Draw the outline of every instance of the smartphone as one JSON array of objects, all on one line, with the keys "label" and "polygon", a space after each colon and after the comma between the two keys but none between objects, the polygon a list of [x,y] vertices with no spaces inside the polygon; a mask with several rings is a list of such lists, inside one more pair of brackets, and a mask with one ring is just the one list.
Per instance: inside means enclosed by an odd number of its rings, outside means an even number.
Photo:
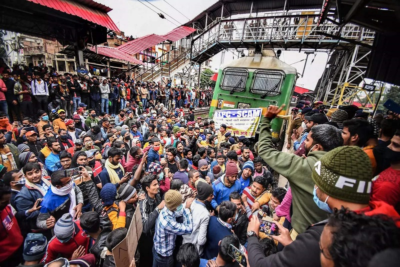
[{"label": "smartphone", "polygon": [[71,177],[81,174],[79,173],[80,169],[79,167],[76,168],[72,168],[65,170],[65,176],[67,177]]},{"label": "smartphone", "polygon": [[246,258],[245,257],[243,252],[231,244],[230,243],[228,254],[231,257],[237,262],[243,266],[247,266]]},{"label": "smartphone", "polygon": [[394,112],[395,113],[400,114],[400,105],[393,101],[394,100],[389,99],[382,105],[389,110]]},{"label": "smartphone", "polygon": [[266,221],[262,220],[260,226],[260,232],[262,232],[268,235],[277,235],[277,228],[274,222]]}]

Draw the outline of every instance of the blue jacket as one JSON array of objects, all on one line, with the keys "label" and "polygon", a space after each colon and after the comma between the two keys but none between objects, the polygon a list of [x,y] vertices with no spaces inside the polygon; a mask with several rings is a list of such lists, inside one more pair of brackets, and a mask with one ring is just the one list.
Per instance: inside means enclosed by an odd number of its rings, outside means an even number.
[{"label": "blue jacket", "polygon": [[50,188],[49,189],[47,192],[47,193],[43,199],[41,206],[40,213],[50,213],[63,204],[69,197],[69,195],[61,196],[54,194]]},{"label": "blue jacket", "polygon": [[[102,171],[99,175],[99,177],[102,183],[102,186],[105,186],[105,184],[110,183],[111,183],[110,177],[108,172],[106,168],[104,167]],[[119,178],[121,179],[124,175],[124,173],[122,169],[120,167],[119,169],[115,169],[116,173],[117,173]],[[117,187],[120,185],[116,184]]]},{"label": "blue jacket", "polygon": [[225,226],[221,224],[218,220],[216,216],[210,216],[210,218],[207,231],[207,240],[205,245],[204,246],[204,251],[203,258],[207,259],[211,259],[218,256],[218,245],[219,241],[223,239],[225,237],[233,234],[228,227]]},{"label": "blue jacket", "polygon": [[120,120],[120,119],[119,115],[116,115],[115,118],[115,125],[118,126],[122,126],[124,124],[124,120]]},{"label": "blue jacket", "polygon": [[214,181],[212,186],[214,191],[214,198],[211,202],[211,204],[214,209],[224,201],[229,201],[229,195],[233,192],[237,192],[242,195],[241,185],[240,181],[236,180],[234,185],[231,187],[227,187],[224,183],[225,174],[218,179],[218,180]]},{"label": "blue jacket", "polygon": [[151,150],[150,148],[148,152],[147,161],[146,169],[147,171],[149,167],[152,162],[160,163],[160,159],[159,155],[157,151],[154,151],[151,147]]},{"label": "blue jacket", "polygon": [[132,134],[133,138],[139,138],[139,139],[142,143],[143,139],[142,134],[141,135],[140,131],[133,132],[131,129],[130,133]]}]

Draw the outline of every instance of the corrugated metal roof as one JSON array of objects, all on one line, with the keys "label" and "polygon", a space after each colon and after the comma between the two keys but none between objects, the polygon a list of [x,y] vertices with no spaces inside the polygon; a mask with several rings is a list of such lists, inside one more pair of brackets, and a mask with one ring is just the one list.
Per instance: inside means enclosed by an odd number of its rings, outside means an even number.
[{"label": "corrugated metal roof", "polygon": [[181,26],[177,28],[162,36],[163,37],[167,40],[174,42],[179,40],[187,36],[196,31],[195,29],[190,27],[185,26]]},{"label": "corrugated metal roof", "polygon": [[146,49],[156,45],[166,40],[165,39],[165,38],[161,36],[155,34],[151,34],[136,39],[124,44],[117,48],[119,50],[128,54],[133,55],[138,53]]},{"label": "corrugated metal roof", "polygon": [[82,18],[83,19],[102,26],[114,31],[121,32],[113,21],[108,15],[106,10],[111,10],[105,6],[90,0],[79,0],[79,2],[74,1],[70,0],[27,0],[27,1],[57,10],[64,13]]},{"label": "corrugated metal roof", "polygon": [[174,42],[179,40],[191,34],[196,30],[192,28],[184,26],[181,26],[177,28],[164,35],[160,35],[152,34],[141,37],[131,41],[117,48],[117,49],[126,53],[132,55],[136,54],[144,50],[154,46],[164,41],[168,40]]},{"label": "corrugated metal roof", "polygon": [[[143,62],[126,53],[119,50],[115,48],[111,47],[101,46],[97,46],[97,54],[100,54],[107,57],[118,59],[122,60],[127,61],[136,65],[138,65],[143,64]],[[91,47],[90,50],[94,52],[96,52],[96,48],[95,47]]]}]

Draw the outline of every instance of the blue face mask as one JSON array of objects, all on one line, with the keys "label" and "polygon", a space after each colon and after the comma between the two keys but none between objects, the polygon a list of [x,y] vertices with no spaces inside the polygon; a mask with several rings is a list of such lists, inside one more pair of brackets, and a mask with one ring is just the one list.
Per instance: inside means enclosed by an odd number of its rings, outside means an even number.
[{"label": "blue face mask", "polygon": [[322,202],[318,197],[316,193],[316,187],[314,187],[313,195],[313,199],[316,205],[322,210],[328,213],[333,213],[332,209],[331,209],[327,203],[328,198],[329,200],[329,195],[326,199],[325,202]]},{"label": "blue face mask", "polygon": [[49,120],[49,116],[47,115],[45,116],[43,116],[42,119],[44,121],[48,121]]},{"label": "blue face mask", "polygon": [[218,140],[215,140],[214,143],[216,145],[218,145]]},{"label": "blue face mask", "polygon": [[158,181],[160,181],[164,179],[164,172],[161,172],[158,177]]}]

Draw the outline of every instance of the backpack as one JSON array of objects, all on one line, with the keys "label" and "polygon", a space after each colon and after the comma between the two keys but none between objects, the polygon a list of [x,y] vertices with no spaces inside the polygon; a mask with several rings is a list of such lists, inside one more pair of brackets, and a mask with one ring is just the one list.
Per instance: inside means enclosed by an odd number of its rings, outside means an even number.
[{"label": "backpack", "polygon": [[117,212],[118,215],[118,210],[116,208],[112,207],[106,211],[103,209],[100,215],[100,227],[103,229],[112,229],[113,227],[111,220],[110,220],[108,215],[113,211]]}]

